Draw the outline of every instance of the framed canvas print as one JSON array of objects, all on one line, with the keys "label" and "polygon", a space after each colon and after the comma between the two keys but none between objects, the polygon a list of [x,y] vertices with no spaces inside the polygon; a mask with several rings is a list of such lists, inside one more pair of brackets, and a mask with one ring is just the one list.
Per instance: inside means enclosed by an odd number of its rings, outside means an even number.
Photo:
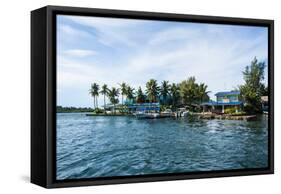
[{"label": "framed canvas print", "polygon": [[273,20],[267,20],[160,13],[48,6],[31,12],[31,182],[47,188],[107,184],[142,182],[245,175],[273,174],[273,104],[273,47]]}]

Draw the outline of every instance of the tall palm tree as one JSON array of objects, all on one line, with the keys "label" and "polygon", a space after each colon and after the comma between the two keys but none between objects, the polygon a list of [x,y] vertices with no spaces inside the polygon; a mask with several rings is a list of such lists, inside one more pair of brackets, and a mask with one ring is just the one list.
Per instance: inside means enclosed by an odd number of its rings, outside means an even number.
[{"label": "tall palm tree", "polygon": [[171,86],[170,91],[171,91],[172,103],[173,107],[175,107],[177,102],[178,102],[178,100],[180,96],[179,88],[178,85],[177,86],[174,82]]},{"label": "tall palm tree", "polygon": [[207,91],[207,87],[209,87],[203,83],[201,83],[198,87],[198,96],[200,100],[200,105],[203,101],[204,100],[208,100],[209,98],[208,93],[211,91]]},{"label": "tall palm tree", "polygon": [[134,98],[134,88],[133,88],[129,86],[127,86],[126,91],[127,98],[130,100],[133,100]]},{"label": "tall palm tree", "polygon": [[109,90],[106,84],[104,84],[101,89],[100,93],[103,95],[104,95],[104,111],[106,108],[106,101],[105,97],[108,95],[109,91]]},{"label": "tall palm tree", "polygon": [[145,96],[141,88],[142,87],[139,87],[136,93],[136,99],[137,103],[141,103],[145,102]]},{"label": "tall palm tree", "polygon": [[119,84],[121,92],[122,98],[122,106],[123,104],[123,99],[125,95],[126,97],[127,93],[127,84],[125,82],[121,82],[123,83]]},{"label": "tall palm tree", "polygon": [[113,104],[114,110],[113,110],[115,114],[115,105],[119,102],[118,97],[119,93],[119,89],[118,89],[114,87],[113,86],[111,90],[109,90],[108,94],[110,102]]},{"label": "tall palm tree", "polygon": [[169,82],[164,80],[162,83],[160,90],[160,92],[163,98],[163,102],[165,102],[162,104],[166,104],[167,100],[167,97],[169,93],[170,89],[170,87]]},{"label": "tall palm tree", "polygon": [[157,81],[154,79],[150,79],[146,84],[146,91],[148,98],[150,102],[156,102],[157,100],[158,95],[159,91],[159,86],[157,85]]},{"label": "tall palm tree", "polygon": [[90,95],[94,98],[94,108],[97,108],[98,106],[97,98],[99,94],[99,85],[95,83],[94,83],[90,85],[92,86],[91,87],[89,91]]}]

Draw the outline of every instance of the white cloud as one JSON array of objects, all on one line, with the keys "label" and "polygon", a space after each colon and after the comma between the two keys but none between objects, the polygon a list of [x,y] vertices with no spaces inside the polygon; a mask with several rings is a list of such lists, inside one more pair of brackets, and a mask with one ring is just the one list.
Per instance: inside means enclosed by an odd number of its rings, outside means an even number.
[{"label": "white cloud", "polygon": [[59,25],[58,28],[59,36],[63,37],[67,35],[70,36],[75,36],[78,37],[76,38],[81,37],[79,38],[84,37],[88,38],[92,36],[91,34],[85,31],[80,30],[76,28],[69,26],[71,25],[61,24],[63,25]]},{"label": "white cloud", "polygon": [[[161,34],[170,34],[167,39],[163,36],[155,36],[155,39],[151,39],[152,44],[136,56],[131,57],[131,61],[129,61],[127,70],[128,74],[138,75],[139,73],[146,80],[154,76],[161,80],[166,79],[174,82],[178,82],[190,76],[195,76],[199,81],[207,83],[210,89],[215,93],[221,90],[230,90],[234,87],[243,82],[242,77],[242,71],[246,65],[249,65],[254,56],[258,56],[260,60],[264,60],[267,56],[267,46],[263,44],[266,43],[260,37],[245,41],[235,38],[233,34],[225,35],[220,40],[209,38],[214,35],[205,31],[191,30],[186,34],[197,34],[191,38],[189,37],[185,38],[187,39],[181,38],[181,42],[171,49],[164,46],[168,40],[175,40],[179,38],[178,34],[179,30],[168,29],[168,31],[161,32]],[[185,34],[182,29],[179,34]]]},{"label": "white cloud", "polygon": [[[158,81],[167,80],[171,82],[179,82],[191,76],[195,76],[198,81],[206,83],[213,94],[219,91],[232,89],[243,82],[242,72],[247,64],[248,66],[255,55],[261,60],[267,59],[267,34],[263,33],[247,36],[243,33],[249,33],[250,27],[214,25],[194,25],[191,27],[185,24],[182,25],[178,24],[174,26],[169,24],[165,27],[159,28],[151,29],[151,22],[102,18],[74,17],[69,18],[75,23],[95,29],[95,36],[84,31],[83,37],[87,36],[96,39],[103,45],[109,46],[112,50],[124,49],[120,55],[114,55],[110,52],[106,53],[100,51],[98,56],[94,50],[85,50],[78,48],[66,50],[58,58],[58,77],[60,90],[62,93],[64,88],[72,89],[75,93],[75,88],[80,91],[82,87],[86,92],[80,96],[87,100],[87,90],[92,82],[96,82],[101,85],[105,83],[112,87],[124,81],[136,88],[140,86],[144,87],[147,80],[151,78],[157,79]],[[76,37],[81,35],[72,27],[65,29],[68,34]],[[82,59],[89,55],[94,56],[95,60],[88,61]],[[103,99],[101,95],[99,101],[102,104]],[[70,57],[77,57],[74,59]]]},{"label": "white cloud", "polygon": [[100,43],[105,45],[108,46],[113,47],[117,44],[130,47],[135,47],[139,45],[134,35],[138,35],[134,33],[131,33],[134,29],[135,28],[143,24],[147,23],[147,21],[141,20],[124,19],[110,18],[96,17],[74,16],[63,16],[70,20],[78,24],[92,28],[96,30],[96,38]]},{"label": "white cloud", "polygon": [[90,56],[97,55],[97,52],[92,50],[76,49],[69,49],[71,50],[67,50],[63,52],[65,55],[73,57],[86,57]]}]

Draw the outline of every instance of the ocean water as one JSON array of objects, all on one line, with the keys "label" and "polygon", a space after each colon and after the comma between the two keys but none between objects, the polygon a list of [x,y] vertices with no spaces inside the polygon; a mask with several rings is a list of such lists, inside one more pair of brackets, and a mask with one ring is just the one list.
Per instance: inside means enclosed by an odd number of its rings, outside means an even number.
[{"label": "ocean water", "polygon": [[122,176],[167,173],[176,173],[196,171],[205,171],[268,167],[268,122],[266,117],[261,116],[258,121],[210,120],[201,120],[194,118],[180,118],[144,119],[140,120],[133,117],[126,116],[122,117],[99,116],[93,117],[85,116],[85,113],[57,113],[57,180],[68,179]]}]

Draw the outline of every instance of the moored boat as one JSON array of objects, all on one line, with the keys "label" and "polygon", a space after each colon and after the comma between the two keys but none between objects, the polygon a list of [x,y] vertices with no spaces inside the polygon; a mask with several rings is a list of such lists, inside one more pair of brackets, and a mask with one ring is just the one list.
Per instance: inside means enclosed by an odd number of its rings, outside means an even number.
[{"label": "moored boat", "polygon": [[148,119],[161,118],[165,118],[161,116],[160,113],[143,112],[139,111],[141,112],[137,112],[132,115],[136,116],[136,118],[143,119]]}]

